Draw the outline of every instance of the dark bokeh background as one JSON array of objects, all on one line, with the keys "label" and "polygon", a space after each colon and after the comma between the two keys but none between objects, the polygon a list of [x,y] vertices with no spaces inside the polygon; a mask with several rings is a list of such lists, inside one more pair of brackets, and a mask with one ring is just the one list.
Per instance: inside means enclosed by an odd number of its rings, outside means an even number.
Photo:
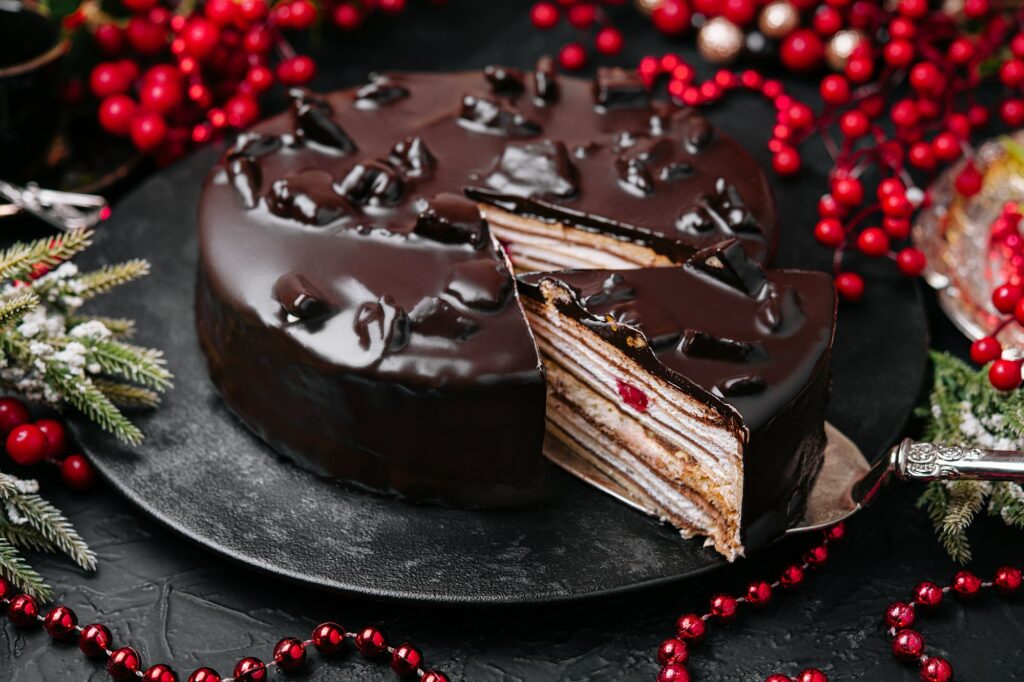
[{"label": "dark bokeh background", "polygon": [[[630,595],[562,606],[506,608],[459,608],[384,603],[328,596],[274,580],[199,550],[137,512],[107,487],[85,495],[69,495],[57,481],[46,481],[46,493],[66,511],[101,557],[98,575],[85,576],[60,559],[32,557],[35,564],[55,586],[58,599],[74,607],[84,622],[99,620],[111,626],[117,642],[135,645],[146,662],[168,661],[184,675],[199,664],[211,665],[227,675],[237,659],[248,654],[268,659],[274,642],[283,635],[305,636],[316,622],[331,618],[351,627],[377,622],[396,640],[409,639],[422,648],[428,661],[460,680],[653,680],[658,670],[653,653],[680,612],[701,609],[708,596],[719,590],[737,592],[753,577],[772,577],[807,541],[795,541],[702,579]],[[829,565],[797,594],[782,595],[763,611],[746,615],[733,625],[714,629],[705,645],[695,651],[689,666],[696,680],[761,680],[773,671],[794,674],[804,666],[822,667],[832,680],[917,680],[916,671],[893,660],[879,621],[888,602],[906,596],[919,579],[946,580],[956,568],[939,547],[923,513],[913,508],[919,489],[905,486],[890,490],[877,505],[850,522],[848,540],[835,548]],[[529,27],[527,2],[463,0],[437,9],[419,1],[397,21],[374,20],[363,32],[348,36],[327,30],[313,50],[322,57],[316,87],[326,89],[352,84],[374,69],[473,69],[495,61],[528,68],[537,54],[553,51],[573,34],[566,28],[545,35]],[[966,608],[952,602],[921,624],[931,652],[950,658],[960,680],[1024,680],[1024,661],[1020,652],[1024,615],[1018,603],[986,595]],[[70,646],[53,645],[41,631],[26,633],[0,625],[0,680],[108,680],[105,670]],[[762,163],[770,162],[764,146],[774,114],[764,102],[743,93],[710,112],[711,119],[748,144]],[[795,182],[777,182],[785,230],[811,230],[814,203],[823,188],[824,154],[810,153],[811,171]],[[997,565],[1024,559],[1020,534],[984,518],[975,529],[975,570],[987,577]],[[316,660],[298,680],[393,680],[390,669],[354,656],[324,664]],[[621,9],[627,51],[614,61],[632,65],[645,53],[680,48],[659,36],[631,10]],[[967,344],[936,309],[931,294],[924,295],[934,347],[965,353]],[[865,304],[845,314],[870,314],[871,307],[886,305],[869,290]],[[813,98],[814,85],[786,80],[793,93]],[[442,562],[447,559],[424,546],[424,556]]]}]

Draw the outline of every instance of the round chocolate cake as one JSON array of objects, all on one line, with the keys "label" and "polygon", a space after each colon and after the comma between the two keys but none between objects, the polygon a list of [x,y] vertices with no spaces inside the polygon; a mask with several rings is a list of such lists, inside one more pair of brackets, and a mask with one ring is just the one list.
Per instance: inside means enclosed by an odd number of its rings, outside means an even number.
[{"label": "round chocolate cake", "polygon": [[[376,75],[364,86],[321,96],[293,90],[291,110],[240,136],[209,175],[199,209],[200,255],[196,306],[198,333],[213,379],[231,410],[274,448],[314,472],[417,499],[480,507],[520,505],[537,497],[541,483],[546,391],[544,369],[514,281],[513,271],[581,269],[625,270],[676,265],[729,238],[756,264],[771,258],[778,222],[767,181],[750,155],[692,110],[649,100],[646,89],[632,72],[603,68],[592,82],[559,76],[546,58],[529,72],[493,67],[475,73]],[[789,489],[805,484],[807,466],[783,461],[779,468],[802,471]],[[803,376],[791,386],[795,397],[810,380]]]}]

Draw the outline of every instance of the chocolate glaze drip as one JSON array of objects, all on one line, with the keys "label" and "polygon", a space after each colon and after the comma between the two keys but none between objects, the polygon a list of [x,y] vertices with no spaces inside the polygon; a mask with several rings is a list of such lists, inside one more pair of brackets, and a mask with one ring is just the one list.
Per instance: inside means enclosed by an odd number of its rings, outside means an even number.
[{"label": "chocolate glaze drip", "polygon": [[499,158],[496,167],[485,179],[486,184],[495,191],[506,195],[563,199],[573,197],[578,191],[577,172],[570,159],[564,143],[546,140],[541,142],[510,143],[506,145]]},{"label": "chocolate glaze drip", "polygon": [[302,321],[307,322],[321,318],[331,313],[330,309],[324,302],[324,295],[310,282],[301,274],[291,272],[283,275],[275,282],[273,289],[273,296],[280,304],[285,317],[285,321],[289,323]]},{"label": "chocolate glaze drip", "polygon": [[295,134],[299,139],[311,142],[349,155],[356,150],[356,144],[333,118],[333,110],[325,100],[301,89],[293,89],[288,93],[292,98],[292,106]]},{"label": "chocolate glaze drip", "polygon": [[401,171],[406,178],[427,178],[431,177],[436,166],[436,159],[427,146],[420,137],[411,136],[396,143],[389,153],[388,159],[390,163]]},{"label": "chocolate glaze drip", "polygon": [[428,239],[445,244],[467,244],[478,249],[488,246],[489,231],[475,204],[455,194],[446,193],[437,196],[429,202],[428,206],[417,218],[414,233]]},{"label": "chocolate glaze drip", "polygon": [[512,110],[498,100],[490,97],[467,94],[463,97],[459,123],[469,131],[515,138],[530,138],[541,134],[542,129],[539,124],[526,118],[522,113]]},{"label": "chocolate glaze drip", "polygon": [[748,342],[719,337],[702,331],[691,329],[686,329],[682,336],[682,340],[679,350],[688,357],[734,363],[755,362],[765,361],[768,357],[763,345],[759,342]]},{"label": "chocolate glaze drip", "polygon": [[324,226],[337,220],[352,211],[351,204],[333,190],[333,179],[326,171],[314,170],[306,170],[301,172],[292,174],[273,182],[267,200],[269,210],[276,215],[310,225]]},{"label": "chocolate glaze drip", "polygon": [[244,208],[249,209],[255,208],[258,202],[262,176],[261,169],[253,157],[243,154],[236,153],[227,157],[226,170],[229,181],[237,193]]}]

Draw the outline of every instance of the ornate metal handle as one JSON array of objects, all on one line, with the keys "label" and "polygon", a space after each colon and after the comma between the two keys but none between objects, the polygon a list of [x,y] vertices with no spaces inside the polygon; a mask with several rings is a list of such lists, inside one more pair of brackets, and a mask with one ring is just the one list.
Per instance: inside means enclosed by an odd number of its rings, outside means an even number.
[{"label": "ornate metal handle", "polygon": [[907,439],[891,450],[890,463],[893,472],[899,479],[928,481],[935,480],[1001,480],[1024,481],[1024,452],[1014,451],[1001,451],[917,442]]},{"label": "ornate metal handle", "polygon": [[109,212],[106,201],[102,196],[44,189],[33,183],[20,186],[0,180],[0,198],[11,203],[5,206],[4,214],[16,212],[11,208],[31,213],[62,230],[69,231],[85,229],[93,226],[107,216]]}]

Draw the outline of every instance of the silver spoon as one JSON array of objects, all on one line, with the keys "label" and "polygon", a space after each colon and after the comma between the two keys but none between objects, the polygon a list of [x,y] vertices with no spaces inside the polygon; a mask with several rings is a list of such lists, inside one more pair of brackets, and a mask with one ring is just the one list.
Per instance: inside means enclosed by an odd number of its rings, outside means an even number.
[{"label": "silver spoon", "polygon": [[101,196],[44,189],[33,183],[21,186],[0,180],[0,198],[6,199],[10,204],[0,205],[0,215],[12,215],[21,211],[31,213],[63,231],[73,231],[85,229],[93,226],[105,218],[109,211],[106,199]]}]

